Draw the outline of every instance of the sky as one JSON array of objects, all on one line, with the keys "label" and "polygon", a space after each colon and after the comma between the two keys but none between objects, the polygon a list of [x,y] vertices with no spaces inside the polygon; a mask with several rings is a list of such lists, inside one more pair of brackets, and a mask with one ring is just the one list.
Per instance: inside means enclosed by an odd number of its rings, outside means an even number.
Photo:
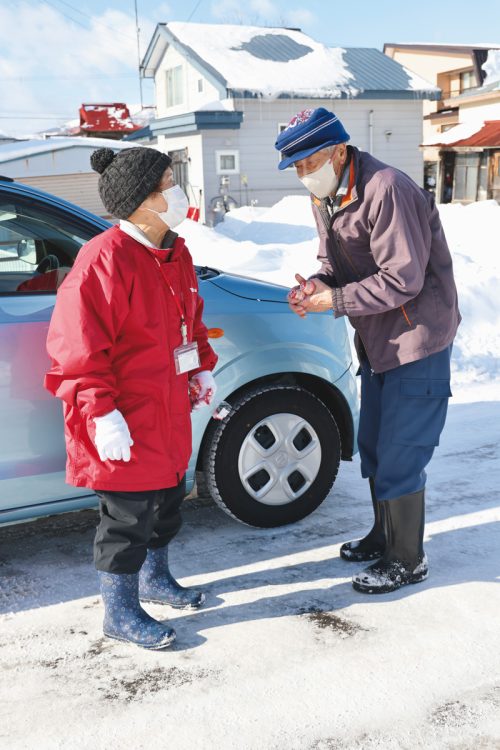
[{"label": "sky", "polygon": [[[24,137],[78,117],[78,108],[82,102],[109,102],[124,101],[132,105],[140,103],[140,93],[134,0],[90,0],[86,2],[63,0],[0,0],[0,133]],[[485,43],[500,44],[500,0],[486,0],[474,11],[467,0],[420,0],[416,3],[404,4],[397,0],[358,0],[349,12],[349,4],[339,12],[339,4],[323,0],[310,0],[306,3],[293,0],[225,0],[137,0],[140,35],[140,54],[144,54],[157,22],[188,21],[203,23],[236,23],[298,27],[317,40],[331,46],[351,46],[383,48],[385,42]],[[143,105],[154,105],[154,90],[151,80],[142,83]]]}]

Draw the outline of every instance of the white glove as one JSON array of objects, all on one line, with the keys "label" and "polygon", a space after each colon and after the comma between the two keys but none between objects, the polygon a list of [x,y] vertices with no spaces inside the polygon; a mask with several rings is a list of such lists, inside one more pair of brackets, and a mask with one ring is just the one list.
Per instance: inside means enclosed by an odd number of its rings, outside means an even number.
[{"label": "white glove", "polygon": [[210,371],[202,371],[193,376],[189,382],[189,389],[192,407],[193,410],[197,410],[209,405],[212,401],[215,395],[217,388],[213,375]]},{"label": "white glove", "polygon": [[94,418],[95,428],[95,442],[101,461],[110,460],[122,460],[126,462],[130,461],[131,454],[129,449],[133,444],[127,424],[121,412],[115,409],[113,411],[104,416]]}]

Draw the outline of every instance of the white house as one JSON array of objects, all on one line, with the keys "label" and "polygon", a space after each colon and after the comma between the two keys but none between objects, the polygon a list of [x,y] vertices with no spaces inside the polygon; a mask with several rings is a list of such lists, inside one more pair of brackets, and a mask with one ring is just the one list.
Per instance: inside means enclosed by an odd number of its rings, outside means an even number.
[{"label": "white house", "polygon": [[100,199],[97,186],[99,175],[90,167],[90,156],[93,151],[101,147],[111,148],[116,151],[137,146],[133,143],[102,138],[80,137],[61,137],[20,141],[0,145],[0,174],[61,197],[103,217],[110,218]]},{"label": "white house", "polygon": [[422,141],[422,100],[439,98],[440,90],[376,49],[354,48],[329,48],[297,30],[234,25],[215,25],[173,22],[157,26],[142,63],[142,74],[155,80],[157,119],[150,123],[151,130],[158,138],[158,147],[172,154],[177,178],[188,194],[191,203],[201,207],[202,217],[209,222],[216,220],[222,194],[229,194],[238,205],[256,201],[261,205],[272,205],[285,195],[303,190],[291,169],[281,173],[277,168],[279,156],[273,147],[276,137],[298,110],[323,106],[333,110],[340,116],[354,144],[408,173],[421,185],[423,177],[423,161],[419,146]]}]

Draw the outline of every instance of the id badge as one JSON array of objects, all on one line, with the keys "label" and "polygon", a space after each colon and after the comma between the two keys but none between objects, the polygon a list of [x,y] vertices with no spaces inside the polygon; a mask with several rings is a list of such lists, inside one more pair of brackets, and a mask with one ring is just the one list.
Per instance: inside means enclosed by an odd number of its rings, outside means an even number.
[{"label": "id badge", "polygon": [[173,350],[176,372],[179,375],[190,371],[199,367],[200,363],[197,341],[192,343],[184,344]]}]

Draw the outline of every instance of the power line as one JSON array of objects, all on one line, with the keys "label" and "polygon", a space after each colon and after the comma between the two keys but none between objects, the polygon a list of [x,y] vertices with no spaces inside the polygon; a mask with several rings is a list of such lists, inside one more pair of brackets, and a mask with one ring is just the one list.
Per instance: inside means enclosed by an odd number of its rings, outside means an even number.
[{"label": "power line", "polygon": [[195,6],[188,18],[186,22],[189,22],[194,15],[201,4],[202,0],[198,0],[198,1]]},{"label": "power line", "polygon": [[[112,27],[105,24],[91,16],[81,11],[63,0],[57,0],[74,11],[89,19],[94,23],[113,32],[113,33],[124,37],[130,40],[134,39],[129,35],[119,31]],[[62,10],[50,0],[43,0],[44,3],[49,5],[55,9],[62,15],[83,28],[88,31],[90,30],[88,26],[69,15]]]}]

